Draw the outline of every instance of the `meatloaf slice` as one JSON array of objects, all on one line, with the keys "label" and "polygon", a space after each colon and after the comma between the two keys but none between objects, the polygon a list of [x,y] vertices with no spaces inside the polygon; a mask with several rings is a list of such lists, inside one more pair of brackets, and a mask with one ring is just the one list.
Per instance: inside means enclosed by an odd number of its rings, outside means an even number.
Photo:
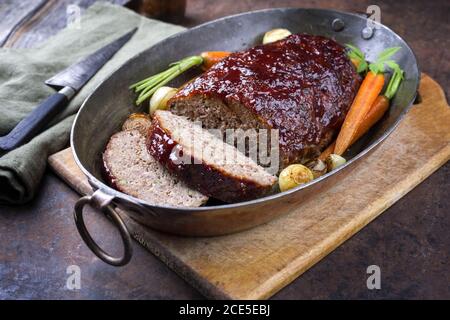
[{"label": "meatloaf slice", "polygon": [[198,207],[205,203],[208,199],[208,197],[192,189],[171,174],[150,155],[147,150],[144,136],[137,130],[129,130],[116,133],[110,139],[103,154],[103,160],[105,172],[105,177],[111,186],[120,191],[153,204],[158,205]]},{"label": "meatloaf slice", "polygon": [[280,163],[282,167],[295,162],[304,162],[319,155],[320,151],[330,143],[342,124],[360,84],[360,78],[342,46],[333,40],[323,37],[304,34],[296,34],[279,41],[264,45],[259,45],[245,51],[234,53],[217,64],[191,82],[187,83],[169,102],[172,112],[185,116],[192,120],[201,120],[205,128],[271,128],[279,130]]},{"label": "meatloaf slice", "polygon": [[269,174],[252,160],[241,153],[234,147],[222,141],[222,139],[183,117],[175,115],[168,111],[156,111],[147,139],[147,146],[150,153],[163,165],[191,187],[207,195],[226,202],[236,202],[254,199],[270,193],[278,178]]}]

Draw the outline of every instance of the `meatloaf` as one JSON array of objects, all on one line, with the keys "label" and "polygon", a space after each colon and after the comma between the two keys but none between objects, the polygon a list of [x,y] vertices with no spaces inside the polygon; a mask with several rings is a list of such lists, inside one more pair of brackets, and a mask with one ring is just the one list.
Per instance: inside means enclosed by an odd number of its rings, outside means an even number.
[{"label": "meatloaf", "polygon": [[192,81],[186,84],[168,103],[175,114],[186,116],[190,119],[202,121],[202,125],[207,128],[263,128],[279,130],[279,147],[281,168],[296,162],[303,163],[319,155],[320,151],[326,147],[337,133],[354,98],[360,84],[360,78],[342,46],[333,40],[324,37],[304,34],[296,34],[276,42],[264,45],[259,45],[245,51],[234,53],[229,56]]},{"label": "meatloaf", "polygon": [[113,135],[110,139],[103,154],[104,175],[109,185],[120,191],[153,204],[158,205],[196,207],[200,206],[208,201],[208,197],[195,190],[190,188],[175,176],[171,174],[150,155],[147,150],[145,140],[145,136],[138,130],[146,126],[143,118],[139,118],[134,117],[128,119],[125,126],[128,130],[119,132]]},{"label": "meatloaf", "polygon": [[147,147],[151,155],[188,185],[204,194],[226,202],[236,202],[254,199],[265,195],[271,192],[278,179],[269,174],[260,166],[240,152],[234,147],[224,142],[221,137],[213,134],[185,118],[173,114],[169,111],[157,110],[154,115],[153,121],[147,139]]}]

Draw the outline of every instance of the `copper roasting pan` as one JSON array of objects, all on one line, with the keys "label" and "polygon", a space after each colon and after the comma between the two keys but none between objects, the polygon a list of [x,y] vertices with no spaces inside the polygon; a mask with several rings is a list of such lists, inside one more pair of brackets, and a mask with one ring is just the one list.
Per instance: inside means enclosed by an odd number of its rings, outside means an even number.
[{"label": "copper roasting pan", "polygon": [[[135,56],[114,72],[85,100],[76,117],[71,134],[71,144],[75,160],[88,179],[95,191],[93,195],[81,198],[75,205],[75,219],[80,234],[89,247],[99,258],[112,265],[123,265],[129,262],[132,254],[131,237],[125,225],[115,210],[116,206],[122,208],[135,220],[154,229],[185,236],[211,236],[227,234],[247,229],[269,221],[292,210],[308,197],[333,184],[344,175],[350,174],[357,163],[363,164],[366,156],[393,132],[415,99],[419,81],[419,72],[415,56],[404,40],[389,28],[376,22],[368,25],[368,20],[364,15],[317,9],[282,8],[250,12],[222,18],[185,31],[166,39]],[[134,95],[127,87],[131,84],[165,69],[169,63],[203,51],[239,51],[260,43],[265,32],[278,27],[288,28],[292,33],[305,33],[330,37],[342,44],[350,43],[356,45],[366,53],[368,60],[374,60],[379,52],[388,47],[398,46],[402,49],[394,56],[405,73],[405,77],[387,113],[379,123],[375,126],[344,155],[348,161],[345,165],[317,179],[288,191],[251,201],[224,205],[209,205],[197,208],[156,206],[113,189],[103,182],[101,171],[101,155],[111,135],[120,130],[121,125],[128,115],[139,110],[133,105]],[[124,244],[124,254],[120,257],[112,257],[98,246],[90,236],[84,224],[82,212],[84,204],[89,204],[107,214],[119,230]],[[173,86],[181,85],[193,74],[178,78]]]}]

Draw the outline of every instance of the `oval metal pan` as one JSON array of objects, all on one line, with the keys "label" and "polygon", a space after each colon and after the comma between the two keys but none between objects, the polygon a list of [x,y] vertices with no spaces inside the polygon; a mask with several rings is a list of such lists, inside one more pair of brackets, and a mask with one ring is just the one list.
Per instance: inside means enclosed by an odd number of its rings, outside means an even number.
[{"label": "oval metal pan", "polygon": [[[362,39],[362,31],[367,25],[367,19],[359,15],[330,10],[312,9],[285,8],[256,11],[223,18],[202,25],[171,37],[157,44],[134,57],[117,70],[107,79],[86,99],[75,120],[71,135],[71,143],[75,159],[93,187],[112,198],[115,204],[127,209],[131,216],[142,223],[156,229],[181,235],[200,236],[222,235],[246,229],[268,221],[293,209],[311,195],[331,185],[342,175],[348,174],[355,165],[383,141],[395,128],[414,100],[419,82],[419,72],[416,60],[412,51],[402,38],[385,26],[378,23],[373,35],[369,40]],[[349,43],[356,45],[366,52],[368,60],[373,60],[379,52],[388,47],[400,46],[402,50],[394,57],[405,71],[405,79],[392,103],[389,111],[377,125],[357,143],[353,146],[345,156],[349,160],[346,165],[311,182],[288,191],[252,201],[233,204],[210,206],[195,208],[179,208],[153,205],[110,188],[101,178],[101,155],[110,136],[119,130],[122,123],[130,113],[140,111],[133,105],[134,95],[127,89],[130,84],[166,68],[169,63],[190,55],[209,50],[223,50],[236,51],[245,49],[261,42],[263,34],[268,30],[280,27],[286,28],[295,33],[306,33],[330,37],[342,44]],[[345,28],[338,32],[333,30],[332,24],[335,19],[340,19],[344,22]],[[178,79],[174,85],[178,85],[188,80],[193,74]]]}]

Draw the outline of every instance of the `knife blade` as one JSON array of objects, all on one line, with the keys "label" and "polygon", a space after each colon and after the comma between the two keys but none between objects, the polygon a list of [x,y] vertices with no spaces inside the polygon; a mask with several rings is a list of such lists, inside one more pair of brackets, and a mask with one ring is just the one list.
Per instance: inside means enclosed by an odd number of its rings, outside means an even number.
[{"label": "knife blade", "polygon": [[44,82],[48,85],[59,90],[37,106],[31,113],[17,124],[6,136],[0,137],[0,149],[6,151],[12,150],[26,142],[33,137],[58,113],[67,105],[70,100],[96,73],[133,35],[137,31],[137,27],[111,43],[105,46],[78,62],[70,66]]}]

